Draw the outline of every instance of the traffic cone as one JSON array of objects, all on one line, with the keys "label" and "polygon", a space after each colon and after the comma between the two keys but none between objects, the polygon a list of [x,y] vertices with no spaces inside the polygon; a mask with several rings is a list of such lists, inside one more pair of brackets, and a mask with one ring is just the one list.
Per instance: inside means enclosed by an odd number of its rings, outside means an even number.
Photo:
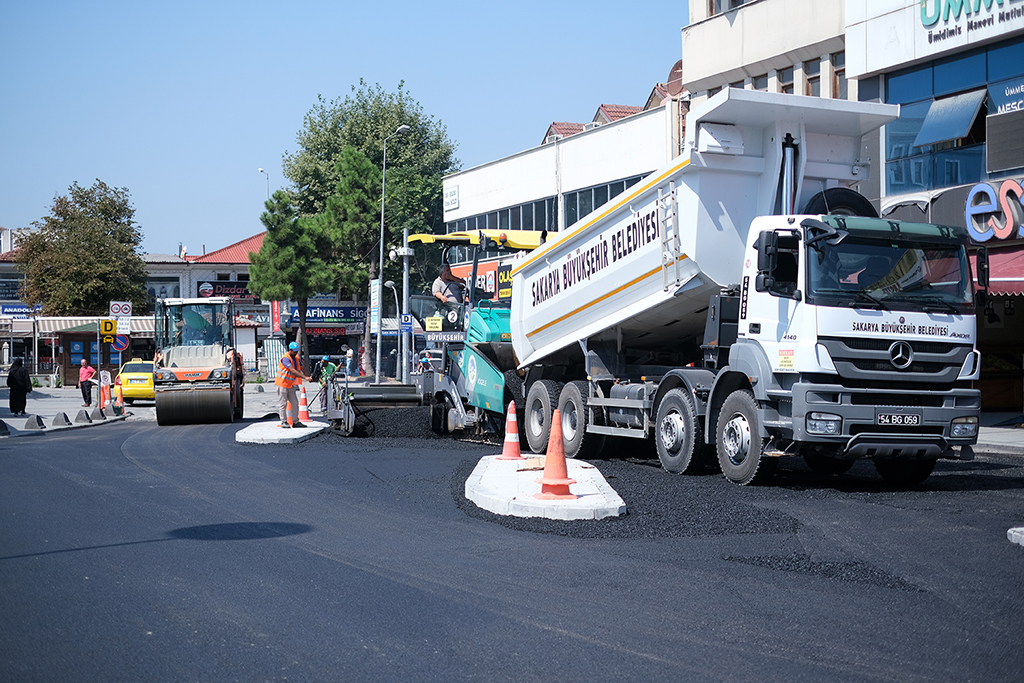
[{"label": "traffic cone", "polygon": [[124,414],[124,407],[122,389],[121,385],[119,383],[116,387],[114,398],[113,414],[117,416]]},{"label": "traffic cone", "polygon": [[301,388],[301,395],[299,405],[299,422],[310,422],[311,420],[308,410],[306,391],[304,385]]},{"label": "traffic cone", "polygon": [[555,409],[552,416],[549,439],[544,468],[543,477],[535,480],[542,485],[541,492],[534,494],[534,498],[546,500],[577,499],[578,497],[570,492],[569,485],[577,482],[572,479],[568,478],[566,461],[563,442],[560,411]]},{"label": "traffic cone", "polygon": [[102,414],[107,407],[110,397],[109,386],[105,384],[101,384],[100,391],[99,405],[98,406]]},{"label": "traffic cone", "polygon": [[289,427],[293,426],[292,408],[289,400],[286,404],[286,417]]},{"label": "traffic cone", "polygon": [[524,459],[521,454],[515,401],[509,404],[505,429],[505,435],[502,454],[495,459],[503,460],[520,460]]}]

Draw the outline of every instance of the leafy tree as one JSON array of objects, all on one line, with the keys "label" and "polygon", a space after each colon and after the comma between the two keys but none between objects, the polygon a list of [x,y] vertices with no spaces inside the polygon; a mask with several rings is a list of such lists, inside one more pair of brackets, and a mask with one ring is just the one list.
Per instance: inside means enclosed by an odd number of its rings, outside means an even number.
[{"label": "leafy tree", "polygon": [[309,369],[308,344],[305,331],[308,297],[320,291],[330,291],[333,283],[333,274],[323,251],[322,223],[313,217],[299,217],[288,194],[278,190],[265,204],[266,209],[260,219],[267,231],[260,251],[249,254],[250,265],[248,289],[265,300],[295,300],[299,308],[299,325],[298,340],[301,349],[304,368]]},{"label": "leafy tree", "polygon": [[98,179],[92,187],[85,188],[73,182],[66,196],[56,196],[48,216],[33,223],[33,231],[21,231],[17,244],[17,266],[25,275],[18,295],[30,306],[42,305],[44,315],[100,315],[109,310],[109,301],[130,301],[142,311],[147,305],[145,289],[146,265],[138,252],[143,238],[140,228],[133,220],[135,212],[127,188],[112,188]]},{"label": "leafy tree", "polygon": [[[353,86],[348,96],[327,101],[320,95],[317,103],[306,115],[303,128],[297,135],[298,151],[293,154],[285,153],[283,161],[284,174],[293,184],[296,205],[301,215],[319,214],[324,212],[341,179],[338,162],[345,147],[353,147],[360,151],[377,170],[381,169],[384,161],[384,141],[402,125],[410,126],[409,132],[391,137],[387,146],[387,200],[385,210],[386,246],[397,245],[401,229],[406,226],[412,232],[443,232],[442,176],[459,169],[460,163],[454,155],[456,145],[448,137],[446,127],[432,117],[425,115],[420,104],[411,97],[401,81],[395,93],[386,92],[379,84],[371,86],[361,79],[359,87]],[[386,262],[384,275],[393,279],[400,277],[401,263]],[[380,210],[380,200],[377,194],[376,212]]]}]

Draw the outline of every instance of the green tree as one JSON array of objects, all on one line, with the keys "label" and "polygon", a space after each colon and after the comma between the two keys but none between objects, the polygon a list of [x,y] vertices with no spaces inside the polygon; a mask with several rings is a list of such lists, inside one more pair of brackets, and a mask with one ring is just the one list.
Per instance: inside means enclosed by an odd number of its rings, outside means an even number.
[{"label": "green tree", "polygon": [[69,187],[68,195],[55,197],[49,215],[33,223],[33,231],[20,231],[17,243],[17,266],[25,275],[18,295],[29,306],[42,305],[44,315],[101,315],[108,310],[110,301],[131,301],[137,309],[144,310],[147,304],[145,291],[146,265],[138,252],[144,235],[135,221],[128,188],[113,188],[98,179],[93,186],[86,188],[74,183]]},{"label": "green tree", "polygon": [[[384,141],[402,125],[411,127],[408,132],[390,138],[387,145],[387,200],[385,210],[386,246],[396,246],[403,227],[408,227],[411,232],[443,232],[442,176],[459,169],[459,160],[454,156],[456,145],[448,138],[446,126],[423,112],[421,105],[409,95],[401,81],[395,93],[386,92],[379,84],[371,86],[361,79],[358,87],[352,86],[349,96],[327,101],[320,95],[317,103],[306,115],[303,128],[297,135],[298,151],[283,157],[284,175],[292,182],[297,209],[303,216],[323,213],[341,178],[338,162],[345,147],[353,147],[360,151],[378,171],[382,168],[384,157]],[[385,277],[399,278],[401,265],[385,262]],[[380,194],[377,195],[376,211],[380,212]]]},{"label": "green tree", "polygon": [[323,251],[324,238],[321,221],[314,217],[299,217],[288,193],[278,190],[265,204],[265,210],[260,219],[267,231],[260,252],[250,253],[249,290],[264,299],[281,301],[294,300],[299,307],[299,328],[298,337],[305,370],[309,370],[308,344],[305,330],[308,297],[318,292],[332,290],[333,274]]}]

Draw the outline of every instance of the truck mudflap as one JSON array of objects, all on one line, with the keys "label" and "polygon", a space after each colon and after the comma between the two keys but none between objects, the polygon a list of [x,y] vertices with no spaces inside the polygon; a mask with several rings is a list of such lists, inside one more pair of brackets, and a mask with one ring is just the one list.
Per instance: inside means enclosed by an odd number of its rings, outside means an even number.
[{"label": "truck mudflap", "polygon": [[[939,391],[912,391],[897,386],[892,389],[864,388],[797,382],[792,387],[792,440],[798,444],[833,445],[842,459],[918,458],[923,459],[950,458],[970,459],[974,456],[972,447],[977,441],[977,429],[969,436],[954,436],[953,430],[954,421],[972,421],[975,426],[980,415],[980,392],[974,389],[956,388]],[[811,432],[812,423],[835,422],[837,417],[839,423],[832,433],[825,434]]]}]

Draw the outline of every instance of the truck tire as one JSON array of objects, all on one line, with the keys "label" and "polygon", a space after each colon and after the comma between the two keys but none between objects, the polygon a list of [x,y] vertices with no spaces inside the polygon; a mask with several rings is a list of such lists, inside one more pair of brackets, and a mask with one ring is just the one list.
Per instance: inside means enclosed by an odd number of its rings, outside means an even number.
[{"label": "truck tire", "polygon": [[692,398],[686,388],[675,388],[665,394],[658,407],[655,424],[655,439],[658,456],[664,469],[673,474],[694,474],[703,470],[707,463],[707,448],[705,447],[701,422],[697,417]]},{"label": "truck tire", "polygon": [[[587,432],[586,427],[590,410],[588,406],[590,386],[587,381],[576,380],[566,383],[561,390],[558,403],[561,419],[564,450],[566,458],[593,457],[601,453],[604,445],[604,436]],[[600,424],[599,420],[594,420],[594,424]]]},{"label": "truck tire", "polygon": [[828,475],[840,475],[845,473],[850,470],[855,462],[855,460],[842,459],[816,454],[809,454],[804,456],[804,460],[810,470],[814,473]]},{"label": "truck tire", "polygon": [[935,459],[912,460],[902,459],[878,459],[873,461],[877,472],[886,483],[898,486],[905,486],[919,484],[926,480],[932,472],[936,463]]},{"label": "truck tire", "polygon": [[807,214],[854,216],[860,216],[878,218],[878,213],[868,199],[856,191],[845,188],[835,187],[827,189],[813,196],[804,207],[802,213]]},{"label": "truck tire", "polygon": [[763,456],[764,440],[759,436],[760,432],[757,407],[753,394],[748,390],[742,389],[731,392],[722,404],[717,425],[717,450],[719,462],[724,476],[735,484],[748,485],[765,478],[773,468],[765,464],[768,459]]},{"label": "truck tire", "polygon": [[549,438],[551,418],[554,410],[557,405],[561,389],[561,384],[552,380],[543,379],[535,382],[531,385],[527,395],[524,418],[528,446],[533,453],[544,453],[547,448]]},{"label": "truck tire", "polygon": [[243,419],[244,415],[244,385],[239,385],[236,389],[236,404],[233,411],[233,418],[237,420]]}]

